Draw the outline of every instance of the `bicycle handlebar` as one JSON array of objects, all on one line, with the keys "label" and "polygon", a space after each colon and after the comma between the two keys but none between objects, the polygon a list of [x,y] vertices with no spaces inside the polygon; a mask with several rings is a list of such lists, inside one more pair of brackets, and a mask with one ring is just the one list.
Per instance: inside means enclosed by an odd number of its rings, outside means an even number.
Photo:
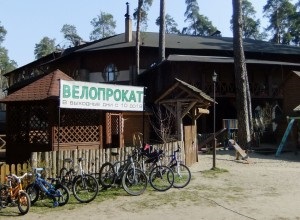
[{"label": "bicycle handlebar", "polygon": [[7,176],[9,177],[10,176],[17,180],[19,182],[28,175],[30,175],[28,173],[24,173],[22,176],[18,176],[14,174],[11,174]]}]

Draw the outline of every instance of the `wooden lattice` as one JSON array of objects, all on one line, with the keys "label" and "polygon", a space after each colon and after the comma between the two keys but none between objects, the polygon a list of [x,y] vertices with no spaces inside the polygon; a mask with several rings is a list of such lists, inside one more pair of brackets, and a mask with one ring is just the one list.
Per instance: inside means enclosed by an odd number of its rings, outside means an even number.
[{"label": "wooden lattice", "polygon": [[[60,127],[59,140],[60,143],[79,143],[84,142],[82,143],[91,142],[99,142],[100,140],[99,130],[99,126],[63,126],[65,127]],[[58,128],[54,129],[54,142],[58,142]]]},{"label": "wooden lattice", "polygon": [[45,144],[49,144],[49,128],[48,130],[49,122],[49,118],[48,116],[49,112],[46,106],[37,104],[35,105],[29,105],[23,104],[21,105],[14,105],[10,106],[8,122],[9,122],[9,126],[7,126],[7,136],[10,141],[14,143],[18,143]]},{"label": "wooden lattice", "polygon": [[119,134],[119,125],[120,127],[119,122],[119,114],[114,115],[113,113],[111,116],[111,132],[114,136],[115,135]]},{"label": "wooden lattice", "polygon": [[60,143],[79,143],[96,142],[100,142],[100,111],[94,110],[69,110],[63,109],[65,110],[61,110],[61,120],[59,126],[59,133],[58,131],[58,127],[55,127],[54,132],[54,142],[58,143],[58,138]]}]

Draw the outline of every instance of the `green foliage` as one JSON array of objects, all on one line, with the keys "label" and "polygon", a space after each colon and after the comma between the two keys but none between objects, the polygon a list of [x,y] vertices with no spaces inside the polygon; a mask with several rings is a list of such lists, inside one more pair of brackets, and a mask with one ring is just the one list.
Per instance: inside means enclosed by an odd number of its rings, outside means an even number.
[{"label": "green foliage", "polygon": [[69,41],[71,45],[69,46],[75,46],[79,45],[82,40],[82,39],[77,33],[76,27],[73,25],[66,24],[64,25],[63,26],[61,30],[61,34],[62,33],[64,34],[64,38]]},{"label": "green foliage", "polygon": [[295,16],[296,12],[296,6],[290,3],[290,0],[268,0],[266,4],[263,8],[264,16],[268,18],[269,20],[269,24],[266,29],[267,31],[271,32],[271,36],[270,41],[276,43],[286,44],[290,44],[293,38],[291,34],[290,34],[292,26],[295,22],[294,18],[298,18]]},{"label": "green foliage", "polygon": [[[7,94],[3,91],[8,87],[8,82],[7,78],[2,75],[13,70],[17,67],[17,63],[13,60],[10,60],[8,54],[8,50],[5,48],[1,46],[2,43],[5,39],[7,32],[4,27],[0,25],[0,95],[0,99],[5,97],[6,95]],[[0,109],[3,110],[5,109],[5,106],[2,102],[0,105]],[[1,21],[0,23],[1,25]]]},{"label": "green foliage", "polygon": [[55,39],[51,39],[48,37],[44,37],[39,43],[35,45],[34,54],[36,59],[40,59],[40,58],[45,56],[49,54],[54,52],[56,50],[55,43]]},{"label": "green foliage", "polygon": [[[168,14],[167,13],[165,17],[166,33],[169,34],[179,34],[180,32],[177,28],[178,24],[175,21],[173,17],[172,17]],[[155,22],[158,27],[160,24],[160,17],[158,17]]]},{"label": "green foliage", "polygon": [[5,30],[4,26],[1,25],[1,20],[0,23],[0,46],[1,44],[4,40],[7,33],[6,28]]},{"label": "green foliage", "polygon": [[96,40],[104,38],[111,36],[115,34],[114,30],[116,27],[116,22],[113,18],[113,15],[104,12],[100,12],[100,15],[99,15],[95,18],[92,19],[91,24],[92,25],[94,29],[91,33],[90,36],[90,40]]},{"label": "green foliage", "polygon": [[6,80],[3,80],[2,75],[3,74],[4,74],[11,71],[17,67],[17,63],[14,61],[9,59],[8,54],[8,50],[5,48],[1,46],[1,45],[5,39],[5,37],[7,33],[6,29],[1,24],[1,20],[0,23],[0,67],[1,83],[0,88],[5,88],[1,86],[3,86],[3,83],[6,84]]},{"label": "green foliage", "polygon": [[[140,28],[141,30],[146,31],[148,26],[148,12],[151,6],[152,6],[153,0],[139,0],[139,4],[141,5],[140,10],[140,17],[139,19],[141,28],[140,26]],[[133,14],[134,19],[137,20],[138,20],[139,12],[138,14],[139,9],[137,8],[136,8]]]},{"label": "green foliage", "polygon": [[[243,25],[243,29],[242,34],[244,38],[248,38],[258,40],[262,40],[266,38],[266,34],[264,33],[260,33],[260,24],[261,24],[259,19],[255,19],[255,16],[256,12],[251,2],[247,0],[243,0],[242,3],[242,11]],[[231,31],[233,22],[231,18],[230,24],[231,22]]]},{"label": "green foliage", "polygon": [[217,31],[217,29],[207,17],[203,15],[199,14],[199,7],[197,1],[198,0],[187,0],[185,1],[187,6],[185,14],[184,14],[186,18],[185,21],[189,23],[189,27],[184,27],[182,31],[182,34],[186,34],[204,36],[208,36],[212,34]]}]

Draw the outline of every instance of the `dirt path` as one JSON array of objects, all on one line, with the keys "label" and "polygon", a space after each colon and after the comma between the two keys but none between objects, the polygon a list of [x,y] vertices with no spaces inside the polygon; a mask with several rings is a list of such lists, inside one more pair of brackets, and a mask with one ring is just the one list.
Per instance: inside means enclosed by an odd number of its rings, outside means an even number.
[{"label": "dirt path", "polygon": [[[149,189],[143,195],[135,197],[126,195],[118,197],[112,200],[106,200],[102,202],[93,202],[88,204],[68,205],[54,209],[50,208],[43,213],[36,213],[30,212],[26,215],[18,219],[30,220],[35,219],[43,220],[54,219],[58,220],[63,219],[91,219],[130,220],[134,219],[155,220],[207,219],[216,220],[267,219],[291,219],[300,220],[300,155],[296,156],[291,153],[286,153],[277,158],[274,155],[264,156],[257,154],[250,154],[251,163],[247,164],[242,161],[234,161],[234,151],[219,151],[217,154],[217,167],[225,169],[230,172],[220,173],[215,176],[202,171],[208,171],[212,166],[212,155],[199,155],[199,162],[195,164],[191,167],[192,175],[191,183],[184,189],[172,189],[163,193],[154,191]],[[3,216],[0,211],[0,219],[11,219],[11,215]]]}]

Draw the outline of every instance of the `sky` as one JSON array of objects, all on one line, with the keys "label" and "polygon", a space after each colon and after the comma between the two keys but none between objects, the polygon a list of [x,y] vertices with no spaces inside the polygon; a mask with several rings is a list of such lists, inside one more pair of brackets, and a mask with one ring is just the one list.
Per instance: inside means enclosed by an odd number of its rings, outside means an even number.
[{"label": "sky", "polygon": [[[92,19],[97,17],[102,12],[108,13],[112,14],[117,26],[115,30],[117,34],[124,33],[125,25],[126,2],[130,3],[130,11],[131,19],[135,8],[137,7],[137,0],[89,0],[85,1],[63,0],[0,0],[0,25],[4,27],[7,32],[5,40],[2,44],[8,51],[8,55],[10,59],[16,61],[19,67],[34,61],[34,49],[36,44],[40,42],[43,37],[48,37],[55,40],[56,44],[64,45],[68,42],[64,40],[63,35],[60,31],[64,24],[75,25],[78,35],[82,37],[84,40],[89,41],[89,36],[93,28],[90,23]],[[199,13],[207,17],[218,30],[220,30],[223,37],[232,37],[232,33],[230,29],[230,21],[232,14],[232,0],[198,0],[199,9]],[[186,26],[184,14],[186,9],[185,0],[165,0],[166,4],[166,13],[172,16],[178,25],[179,30]],[[159,27],[154,23],[159,14],[159,0],[153,0],[153,4],[149,12],[148,31],[153,32],[159,32]],[[256,18],[262,19],[262,25],[264,24],[262,14],[262,9],[268,0],[250,0],[257,13]],[[133,21],[133,30],[135,30],[135,22]]]}]

